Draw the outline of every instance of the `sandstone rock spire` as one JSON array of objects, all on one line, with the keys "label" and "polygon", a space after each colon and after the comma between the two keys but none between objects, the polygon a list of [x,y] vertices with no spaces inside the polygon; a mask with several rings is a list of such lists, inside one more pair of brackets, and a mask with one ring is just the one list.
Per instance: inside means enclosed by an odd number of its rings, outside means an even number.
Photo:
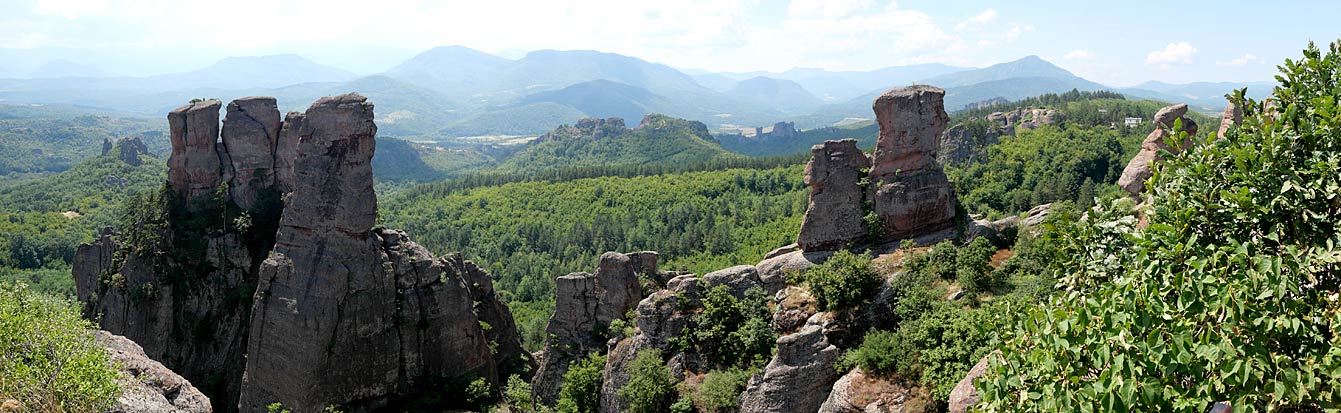
[{"label": "sandstone rock spire", "polygon": [[883,229],[883,240],[895,240],[953,227],[957,202],[952,186],[936,161],[939,139],[949,119],[944,109],[944,90],[925,84],[889,90],[875,100],[873,107],[880,131],[870,172],[872,208],[879,218]]},{"label": "sandstone rock spire", "polygon": [[232,101],[227,105],[221,133],[227,161],[225,175],[229,184],[230,196],[237,205],[245,210],[253,208],[259,192],[272,189],[275,179],[276,148],[281,124],[276,99],[272,97],[246,97]]},{"label": "sandstone rock spire", "polygon": [[[1191,136],[1196,134],[1198,129],[1196,122],[1185,116],[1189,107],[1185,104],[1178,104],[1163,108],[1156,113],[1154,120],[1156,127],[1142,143],[1140,151],[1128,164],[1125,168],[1117,183],[1122,188],[1131,196],[1138,196],[1144,189],[1145,183],[1153,174],[1153,165],[1158,159],[1159,150],[1167,150],[1175,153],[1185,149],[1191,145]],[[1180,131],[1173,130],[1176,123],[1181,124],[1181,131],[1187,132],[1188,138],[1183,141],[1178,148],[1172,148],[1165,143],[1165,138],[1174,135]]]},{"label": "sandstone rock spire", "polygon": [[809,205],[796,241],[804,251],[836,250],[866,236],[864,201],[865,195],[860,183],[864,170],[871,167],[870,159],[857,147],[857,141],[853,139],[836,141],[831,140],[812,147],[812,158],[805,168],[804,181],[810,188]]},{"label": "sandstone rock spire", "polygon": [[193,102],[172,111],[168,115],[170,133],[171,153],[169,157],[169,183],[180,199],[188,201],[214,190],[221,181],[220,156],[217,151],[216,144],[219,134],[219,111],[221,104],[218,100],[206,100]]}]

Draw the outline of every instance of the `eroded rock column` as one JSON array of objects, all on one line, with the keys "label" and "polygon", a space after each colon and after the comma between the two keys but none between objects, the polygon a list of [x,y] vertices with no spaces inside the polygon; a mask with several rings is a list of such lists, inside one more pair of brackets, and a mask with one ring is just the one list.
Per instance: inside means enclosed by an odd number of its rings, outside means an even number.
[{"label": "eroded rock column", "polygon": [[879,218],[883,231],[883,240],[897,240],[953,227],[957,202],[950,182],[935,160],[940,137],[949,119],[943,104],[944,90],[929,86],[917,85],[888,91],[875,100],[873,107],[880,130],[870,173],[873,210]]},{"label": "eroded rock column", "polygon": [[863,188],[860,183],[863,177],[862,171],[871,167],[870,159],[858,148],[856,139],[828,141],[812,147],[812,158],[805,168],[804,183],[810,187],[809,206],[803,220],[797,243],[804,251],[836,250],[866,236]]},{"label": "eroded rock column", "polygon": [[231,198],[242,209],[253,209],[259,192],[272,189],[275,179],[276,147],[281,125],[276,99],[271,97],[247,97],[232,101],[227,106],[221,134],[222,142],[226,150],[228,165],[224,165]]},{"label": "eroded rock column", "polygon": [[[1154,163],[1158,161],[1159,151],[1166,150],[1175,153],[1185,149],[1191,145],[1191,137],[1197,133],[1198,126],[1194,120],[1184,116],[1188,110],[1188,106],[1184,103],[1163,108],[1157,112],[1154,119],[1156,127],[1142,143],[1140,151],[1128,164],[1119,178],[1117,184],[1131,196],[1136,197],[1144,190],[1145,183],[1153,174]],[[1181,132],[1187,132],[1188,138],[1181,143],[1179,148],[1173,148],[1164,143],[1167,137],[1176,135],[1179,131],[1174,130],[1174,126],[1181,119]]]},{"label": "eroded rock column", "polygon": [[179,198],[185,201],[189,201],[214,190],[221,182],[221,169],[220,156],[215,148],[219,133],[219,111],[221,104],[217,99],[193,102],[172,111],[168,115],[170,130],[171,153],[168,160],[170,185]]}]

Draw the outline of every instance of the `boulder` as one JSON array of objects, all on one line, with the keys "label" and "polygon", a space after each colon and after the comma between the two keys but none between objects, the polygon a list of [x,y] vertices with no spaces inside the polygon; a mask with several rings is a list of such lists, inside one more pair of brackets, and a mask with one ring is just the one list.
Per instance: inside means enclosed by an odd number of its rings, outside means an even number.
[{"label": "boulder", "polygon": [[833,390],[818,411],[820,413],[885,413],[922,412],[933,404],[925,389],[904,387],[901,383],[870,375],[859,369],[853,369],[838,380],[833,386]]},{"label": "boulder", "polygon": [[738,298],[744,297],[746,291],[752,288],[763,286],[756,267],[749,265],[738,265],[706,274],[702,278],[708,289],[714,288],[720,285],[725,285],[730,293]]},{"label": "boulder", "polygon": [[917,85],[888,91],[879,97],[873,105],[880,131],[870,174],[873,209],[880,221],[883,231],[883,241],[898,240],[953,227],[957,203],[952,186],[935,160],[940,136],[949,120],[943,106],[944,90],[929,86]]},{"label": "boulder", "polygon": [[231,199],[241,208],[250,209],[254,206],[259,192],[271,189],[274,183],[276,145],[278,141],[281,125],[276,99],[272,97],[246,97],[232,101],[227,105],[221,133],[221,140],[226,150],[229,165],[225,165]]},{"label": "boulder", "polygon": [[[1176,153],[1189,147],[1192,143],[1191,136],[1195,135],[1198,129],[1197,124],[1191,119],[1184,116],[1189,108],[1185,103],[1166,107],[1157,112],[1154,119],[1157,128],[1149,134],[1142,144],[1139,152],[1127,165],[1118,180],[1118,185],[1134,197],[1139,196],[1140,192],[1144,190],[1145,183],[1153,174],[1154,163],[1158,161],[1160,150]],[[1175,123],[1181,119],[1182,132],[1187,132],[1188,137],[1182,142],[1178,148],[1172,148],[1165,143],[1165,138],[1176,135],[1179,131],[1173,131]]]},{"label": "boulder", "polygon": [[852,138],[838,141],[831,140],[812,147],[812,158],[805,168],[804,183],[810,187],[809,204],[796,242],[804,251],[836,250],[844,247],[849,243],[864,238],[867,234],[864,218],[864,195],[861,183],[863,170],[871,167],[870,159],[857,147],[857,141]]},{"label": "boulder", "polygon": [[215,146],[219,135],[219,110],[222,104],[217,100],[205,100],[191,103],[171,111],[168,115],[170,131],[171,154],[168,159],[169,169],[168,182],[180,200],[191,200],[201,195],[213,192],[221,182],[221,169],[220,156]]},{"label": "boulder", "polygon": [[574,273],[556,278],[555,311],[546,327],[545,357],[541,360],[533,381],[533,392],[537,400],[547,405],[554,405],[562,385],[562,376],[566,373],[571,362],[592,352],[604,353],[607,349],[604,339],[592,333],[608,326],[614,319],[621,319],[642,300],[642,291],[638,274],[655,270],[656,253],[642,253],[622,254],[608,251],[601,256],[595,273]]},{"label": "boulder", "polygon": [[[767,258],[758,263],[755,267],[765,291],[771,294],[775,294],[786,287],[789,274],[798,273],[824,262],[836,252],[830,251],[805,252],[798,250],[785,253]],[[776,255],[772,253],[768,255]]]},{"label": "boulder", "polygon": [[995,356],[999,356],[999,349],[997,351],[982,358],[956,386],[952,391],[948,399],[949,407],[947,412],[954,413],[966,413],[980,402],[980,397],[974,385],[974,381],[984,375],[989,365],[990,359]]},{"label": "boulder", "polygon": [[778,338],[776,355],[761,372],[751,378],[740,398],[740,413],[786,412],[806,412],[817,411],[828,397],[834,383],[840,376],[833,366],[840,356],[841,351],[835,346],[830,344],[823,329],[813,317],[800,331]]},{"label": "boulder", "polygon": [[119,381],[122,392],[111,411],[126,413],[208,413],[212,411],[210,400],[187,380],[147,356],[141,347],[131,340],[98,329],[95,333],[95,342],[107,350],[113,363],[122,371]]}]

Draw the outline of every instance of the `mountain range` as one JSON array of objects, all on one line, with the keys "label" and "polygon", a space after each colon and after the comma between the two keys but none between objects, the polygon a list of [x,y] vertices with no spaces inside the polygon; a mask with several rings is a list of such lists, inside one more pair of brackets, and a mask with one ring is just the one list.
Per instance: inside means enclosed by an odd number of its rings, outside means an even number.
[{"label": "mountain range", "polygon": [[781,121],[793,121],[801,129],[831,126],[845,120],[870,118],[870,102],[888,88],[917,83],[930,84],[947,89],[946,108],[953,112],[972,104],[995,99],[1017,100],[1026,97],[1072,90],[1113,90],[1131,97],[1186,103],[1203,112],[1217,112],[1223,105],[1223,94],[1247,86],[1250,96],[1265,96],[1271,83],[1196,83],[1183,85],[1149,82],[1129,88],[1114,88],[1081,78],[1035,55],[978,69],[935,64],[890,67],[869,71],[831,71],[803,67],[782,72],[717,73],[700,70],[682,70],[624,55],[585,50],[538,50],[512,60],[457,45],[429,49],[381,73],[365,76],[317,63],[296,54],[227,58],[195,71],[142,77],[114,76],[89,65],[58,58],[23,74],[0,70],[0,103],[63,104],[156,116],[193,98],[231,99],[251,95],[272,95],[283,104],[297,105],[323,95],[353,91],[363,93],[378,105],[380,132],[391,136],[446,141],[459,137],[487,135],[536,135],[584,117],[621,117],[633,122],[647,114],[656,113],[699,121],[718,134],[732,134]]}]

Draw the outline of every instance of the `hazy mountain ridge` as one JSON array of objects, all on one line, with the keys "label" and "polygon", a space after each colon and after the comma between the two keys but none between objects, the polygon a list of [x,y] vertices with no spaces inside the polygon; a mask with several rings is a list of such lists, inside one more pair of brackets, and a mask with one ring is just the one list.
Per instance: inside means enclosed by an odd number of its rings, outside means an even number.
[{"label": "hazy mountain ridge", "polygon": [[870,102],[880,93],[892,87],[922,82],[947,89],[946,110],[957,111],[969,104],[996,98],[1014,99],[1074,90],[1113,90],[1134,97],[1188,103],[1195,109],[1210,113],[1222,108],[1222,95],[1237,87],[1250,86],[1250,96],[1260,96],[1269,90],[1260,83],[1205,82],[1183,85],[1149,82],[1130,88],[1113,88],[1081,78],[1035,55],[978,69],[929,64],[890,67],[869,71],[833,71],[801,67],[782,72],[717,73],[700,70],[681,70],[629,56],[586,50],[538,50],[514,60],[460,46],[443,46],[424,51],[377,75],[360,76],[292,54],[224,59],[202,69],[182,73],[144,77],[58,77],[63,74],[90,73],[75,62],[65,69],[54,67],[41,79],[0,79],[0,102],[71,104],[151,115],[174,108],[187,98],[231,99],[251,95],[276,96],[280,102],[297,105],[323,95],[354,91],[363,93],[379,106],[379,121],[386,135],[435,139],[494,134],[536,135],[583,117],[618,117],[636,119],[651,112],[700,121],[716,132],[731,133],[735,130],[793,120],[802,129],[830,126],[847,118],[870,118]]}]

